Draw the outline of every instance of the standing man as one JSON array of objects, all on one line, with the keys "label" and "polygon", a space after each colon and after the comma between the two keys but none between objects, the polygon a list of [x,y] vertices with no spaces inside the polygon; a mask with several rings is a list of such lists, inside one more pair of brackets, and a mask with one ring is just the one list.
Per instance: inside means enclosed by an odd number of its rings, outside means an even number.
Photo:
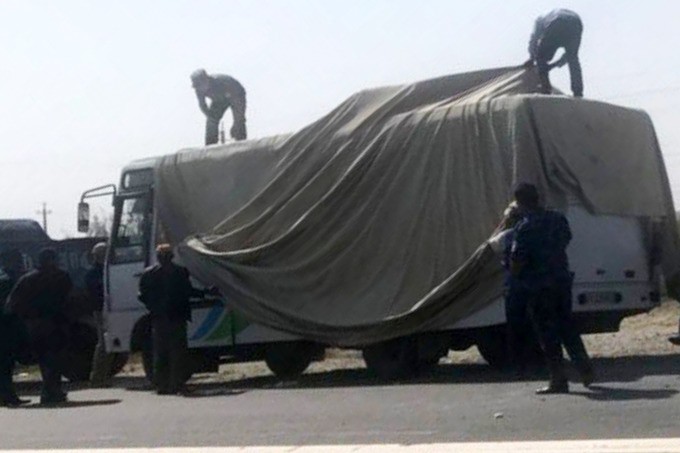
[{"label": "standing man", "polygon": [[139,285],[139,299],[147,308],[151,314],[154,363],[154,381],[158,395],[170,395],[184,392],[186,379],[185,358],[187,347],[187,321],[191,319],[190,297],[198,291],[192,287],[187,269],[173,263],[172,247],[168,244],[161,244],[156,248],[158,264],[146,269],[141,277]]},{"label": "standing man", "polygon": [[[541,82],[541,89],[544,94],[549,94],[553,91],[549,78],[549,71],[556,67],[561,67],[568,63],[569,65],[572,92],[575,97],[583,97],[583,84],[581,67],[578,55],[582,36],[583,26],[580,18],[577,13],[566,9],[557,9],[537,19],[530,39],[529,48],[530,59],[524,65],[537,65]],[[558,48],[564,48],[564,53],[560,59],[550,64]]]},{"label": "standing man", "polygon": [[105,347],[103,317],[104,295],[104,287],[103,282],[104,268],[107,246],[106,242],[100,242],[94,246],[91,253],[93,261],[92,267],[88,271],[85,276],[85,284],[89,299],[92,303],[92,307],[97,329],[98,340],[94,353],[90,381],[93,387],[105,387],[109,385],[112,355],[107,353]]},{"label": "standing man", "polygon": [[[208,75],[204,69],[198,69],[191,74],[192,85],[196,93],[201,111],[206,115],[205,145],[218,144],[219,134],[219,123],[227,109],[231,107],[233,118],[233,123],[230,133],[231,137],[236,140],[245,140],[247,137],[245,113],[246,109],[246,91],[239,81],[228,75]],[[206,98],[211,100],[210,106],[207,105]]]},{"label": "standing man", "polygon": [[36,353],[42,377],[41,404],[56,404],[66,402],[68,396],[62,389],[61,379],[62,373],[62,353],[66,343],[67,319],[65,313],[67,298],[72,288],[72,282],[67,272],[58,268],[58,255],[54,249],[48,248],[40,252],[38,258],[38,268],[21,277],[9,296],[8,309],[22,319],[28,329],[32,349]]},{"label": "standing man", "polygon": [[519,207],[524,213],[524,218],[514,227],[514,238],[511,249],[509,267],[513,297],[523,298],[545,355],[550,375],[549,385],[536,391],[540,394],[568,393],[569,389],[564,367],[562,345],[565,343],[586,387],[592,382],[593,376],[591,363],[581,339],[571,319],[571,290],[573,279],[569,266],[566,249],[572,237],[568,222],[564,215],[558,212],[545,209],[540,206],[538,191],[533,184],[522,183],[515,189],[515,199]]},{"label": "standing man", "polygon": [[13,374],[15,363],[20,356],[26,353],[28,346],[28,339],[23,325],[17,317],[5,311],[5,302],[11,291],[23,272],[23,257],[18,250],[14,249],[2,253],[0,257],[2,272],[0,276],[0,407],[16,407],[30,402],[29,400],[19,399],[13,384]]}]

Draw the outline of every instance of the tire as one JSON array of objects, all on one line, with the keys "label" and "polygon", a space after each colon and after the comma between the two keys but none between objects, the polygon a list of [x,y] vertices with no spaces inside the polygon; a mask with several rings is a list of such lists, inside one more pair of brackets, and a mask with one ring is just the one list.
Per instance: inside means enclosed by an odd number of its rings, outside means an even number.
[{"label": "tire", "polygon": [[479,352],[486,362],[492,367],[498,369],[507,369],[511,364],[505,339],[504,329],[491,329],[479,338],[476,345]]},{"label": "tire", "polygon": [[298,341],[299,342],[282,342],[272,343],[266,346],[265,355],[264,359],[269,369],[273,372],[275,376],[281,379],[293,379],[298,377],[303,374],[313,360],[317,357],[320,346],[314,343]]},{"label": "tire", "polygon": [[[488,364],[494,368],[503,370],[509,368],[513,365],[508,350],[506,328],[502,326],[489,329],[477,339],[477,348],[484,359]],[[542,365],[543,361],[541,349],[535,335],[531,334],[527,337],[529,342],[528,346],[529,350],[525,353],[526,357],[530,364]]]},{"label": "tire", "polygon": [[65,351],[64,351],[62,375],[71,382],[81,382],[88,381],[91,373],[93,357],[97,341],[97,337],[96,330],[87,324],[77,323],[70,327]]},{"label": "tire", "polygon": [[367,367],[370,371],[380,378],[386,380],[402,379],[414,376],[418,372],[419,366],[417,342],[412,336],[405,338],[400,338],[379,343],[369,346],[363,349],[362,354]]}]

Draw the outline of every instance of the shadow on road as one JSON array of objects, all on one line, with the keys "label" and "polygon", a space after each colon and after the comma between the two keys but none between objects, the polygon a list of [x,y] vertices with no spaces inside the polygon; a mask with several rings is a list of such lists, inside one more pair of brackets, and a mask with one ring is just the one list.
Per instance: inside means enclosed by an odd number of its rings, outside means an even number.
[{"label": "shadow on road", "polygon": [[[276,389],[289,388],[293,389],[308,388],[343,387],[381,385],[474,383],[502,383],[518,379],[483,364],[445,364],[434,367],[431,371],[414,378],[393,382],[385,382],[373,376],[364,368],[342,369],[325,372],[305,374],[296,380],[283,382],[272,376],[265,376],[249,378],[227,382],[222,385],[228,388],[247,388]],[[680,355],[665,355],[663,356],[638,356],[594,359],[593,363],[597,373],[597,382],[615,383],[620,382],[634,382],[646,376],[663,375],[680,375]],[[547,376],[544,371],[536,371],[525,376],[520,380],[531,381],[545,380]],[[576,373],[570,370],[570,380],[579,381]]]},{"label": "shadow on road", "polygon": [[598,401],[619,401],[642,400],[654,400],[670,398],[678,393],[678,390],[668,389],[627,389],[598,385],[594,385],[589,388],[590,392],[576,392],[572,391],[570,394],[582,396],[588,399]]},{"label": "shadow on road", "polygon": [[87,407],[106,406],[118,404],[123,400],[120,399],[105,399],[101,400],[70,401],[64,403],[45,405],[37,403],[19,407],[13,410],[34,409],[70,409]]},{"label": "shadow on road", "polygon": [[[298,389],[373,386],[425,384],[429,385],[458,384],[502,383],[513,381],[541,381],[547,378],[545,371],[536,371],[520,378],[498,371],[485,364],[441,364],[413,378],[392,382],[387,382],[374,376],[365,368],[346,368],[323,372],[307,373],[295,380],[282,381],[274,376],[260,376],[222,382],[218,380],[209,382],[191,381],[189,386],[192,392],[186,397],[195,398],[208,397],[235,396],[253,389]],[[633,382],[648,376],[680,375],[680,354],[657,356],[632,356],[616,358],[604,358],[594,359],[593,363],[597,374],[597,385],[592,386],[590,392],[573,392],[587,398],[595,400],[661,399],[671,397],[679,392],[669,389],[647,390],[631,390],[601,385],[602,384]],[[145,378],[136,376],[114,378],[112,388],[136,391],[151,392],[152,388]],[[18,389],[21,395],[39,395],[40,383],[33,381],[18,383]],[[68,383],[65,387],[70,391],[86,390],[91,387],[86,383]],[[79,404],[97,405],[97,401],[69,403],[68,407],[75,407]],[[578,377],[573,370],[569,370],[570,380],[578,383]],[[102,404],[116,404],[118,400],[105,400]]]}]

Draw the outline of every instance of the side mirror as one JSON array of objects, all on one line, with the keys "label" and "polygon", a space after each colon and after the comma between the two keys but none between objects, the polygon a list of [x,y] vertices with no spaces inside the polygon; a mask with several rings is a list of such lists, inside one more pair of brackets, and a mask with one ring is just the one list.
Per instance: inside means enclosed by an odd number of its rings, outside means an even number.
[{"label": "side mirror", "polygon": [[90,209],[89,204],[81,201],[78,205],[77,219],[78,227],[78,232],[85,233],[89,232],[90,224]]}]

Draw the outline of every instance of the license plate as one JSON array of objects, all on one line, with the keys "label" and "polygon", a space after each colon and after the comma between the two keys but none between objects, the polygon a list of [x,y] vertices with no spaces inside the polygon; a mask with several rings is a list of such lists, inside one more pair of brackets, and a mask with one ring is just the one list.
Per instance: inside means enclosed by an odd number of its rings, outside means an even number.
[{"label": "license plate", "polygon": [[620,296],[615,292],[590,292],[584,293],[586,304],[614,304],[620,302]]}]

